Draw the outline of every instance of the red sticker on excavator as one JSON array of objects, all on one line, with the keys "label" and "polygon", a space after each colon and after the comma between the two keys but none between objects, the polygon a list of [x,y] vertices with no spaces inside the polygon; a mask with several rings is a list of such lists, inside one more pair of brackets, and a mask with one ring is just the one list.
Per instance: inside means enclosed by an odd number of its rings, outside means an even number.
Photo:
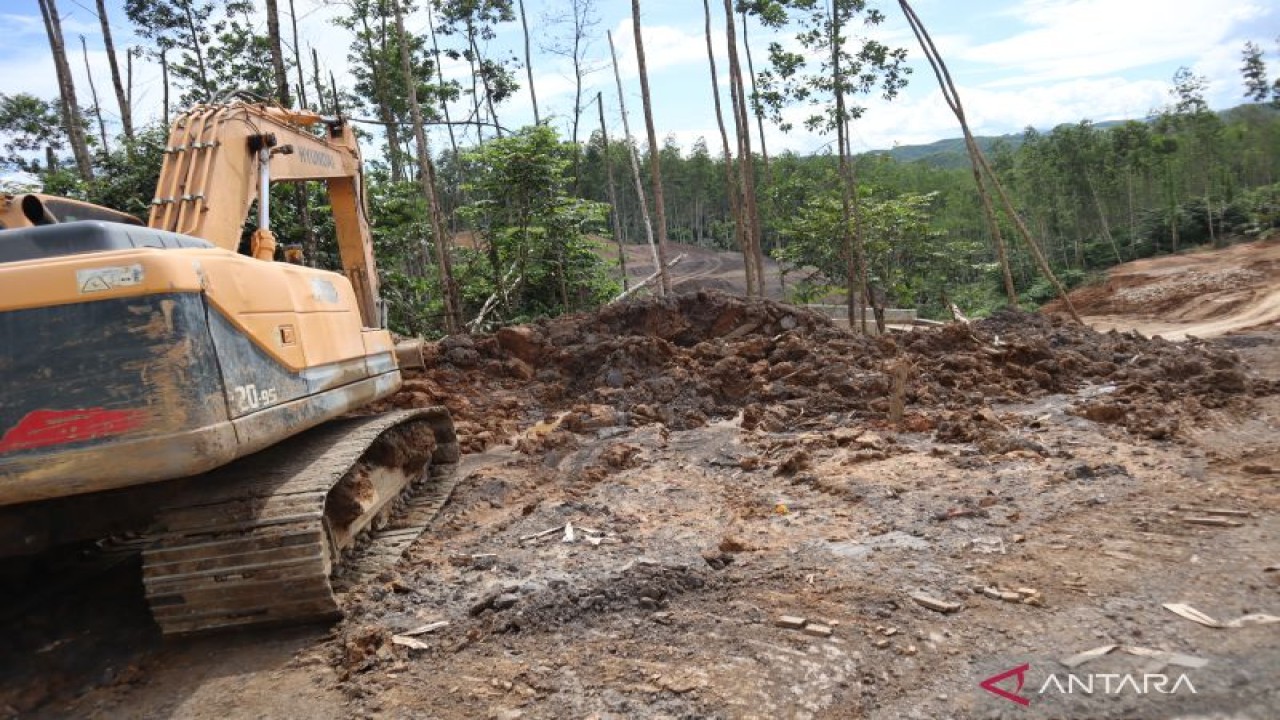
[{"label": "red sticker on excavator", "polygon": [[88,408],[71,410],[36,410],[29,413],[17,424],[0,437],[0,453],[78,442],[126,433],[141,426],[145,414],[137,410],[110,410],[102,408]]}]

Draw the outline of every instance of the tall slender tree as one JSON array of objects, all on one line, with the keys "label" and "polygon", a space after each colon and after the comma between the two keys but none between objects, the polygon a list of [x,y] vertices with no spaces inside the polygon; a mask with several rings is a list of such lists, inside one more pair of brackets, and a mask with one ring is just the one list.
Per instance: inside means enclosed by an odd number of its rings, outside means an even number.
[{"label": "tall slender tree", "polygon": [[744,258],[747,296],[755,296],[762,293],[755,269],[750,260],[750,249],[746,238],[740,189],[735,177],[734,164],[734,157],[730,147],[723,115],[717,68],[712,36],[712,19],[709,0],[703,0],[706,42],[715,113],[722,144],[725,176],[725,189],[733,222],[735,242]]},{"label": "tall slender tree", "polygon": [[611,32],[607,30],[607,36],[610,48],[612,65],[618,93],[620,112],[623,123],[626,145],[632,172],[632,177],[641,219],[647,242],[651,249],[656,273],[665,273],[665,265],[660,256],[646,197],[641,179],[640,166],[637,150],[632,139],[620,71],[617,61],[616,51]]},{"label": "tall slender tree", "polygon": [[[435,249],[436,263],[443,300],[445,328],[451,335],[463,331],[460,300],[457,283],[453,275],[449,239],[441,216],[434,176],[431,168],[430,149],[425,131],[425,119],[419,102],[416,82],[408,82],[408,99],[416,143],[416,153],[419,169],[419,181],[422,187],[432,230],[432,242]],[[400,0],[389,0],[394,8],[395,25],[403,73],[406,78],[414,78],[413,65],[409,49],[409,42],[405,32]]]},{"label": "tall slender tree", "polygon": [[596,103],[598,107],[603,161],[605,166],[607,182],[607,195],[609,202],[611,226],[618,249],[618,254],[621,279],[624,291],[629,289],[626,259],[622,228],[619,212],[615,181],[612,163],[610,157],[610,146],[603,105],[603,96],[601,92],[597,92]]},{"label": "tall slender tree", "polygon": [[93,103],[92,110],[97,119],[102,147],[103,154],[110,154],[107,132],[93,77],[92,68],[89,59],[86,40],[84,35],[79,35],[80,39],[87,78],[90,90],[91,99]]},{"label": "tall slender tree", "polygon": [[869,281],[857,178],[851,155],[849,125],[866,111],[852,100],[857,96],[879,90],[884,97],[892,99],[905,84],[910,68],[905,67],[906,50],[894,49],[870,37],[857,38],[856,50],[851,52],[849,30],[857,20],[865,27],[873,27],[884,22],[884,13],[868,7],[866,0],[772,0],[767,4],[769,12],[759,12],[762,22],[778,27],[793,13],[797,29],[796,40],[803,52],[788,51],[777,41],[770,45],[770,68],[761,74],[762,98],[783,130],[790,130],[790,124],[782,120],[781,108],[789,102],[805,102],[816,109],[804,122],[808,129],[835,134],[842,194],[842,246],[847,265],[847,296],[850,324],[856,328],[866,329],[865,304],[874,304]]},{"label": "tall slender tree", "polygon": [[134,138],[134,133],[132,119],[132,108],[123,83],[114,46],[110,23],[105,5],[105,0],[96,0],[96,6],[111,74],[112,81],[117,101],[124,135],[131,142]]},{"label": "tall slender tree", "polygon": [[265,4],[267,19],[267,37],[276,90],[275,95],[278,101],[285,107],[292,107],[292,101],[290,95],[289,83],[281,39],[278,6],[277,0],[266,0]]},{"label": "tall slender tree", "polygon": [[640,4],[639,0],[632,0],[632,13],[633,27],[646,128],[649,148],[651,179],[657,229],[658,271],[663,294],[669,294],[672,288],[669,275],[666,268],[668,252],[667,244],[668,240],[659,146],[657,142],[642,34]]},{"label": "tall slender tree", "polygon": [[521,20],[524,46],[525,67],[529,84],[529,89],[535,124],[542,124],[537,99],[531,53],[531,44],[528,26],[528,17],[525,9],[524,0],[519,0],[519,12]]},{"label": "tall slender tree", "polygon": [[54,61],[61,101],[60,106],[63,122],[81,178],[87,182],[93,178],[93,169],[73,79],[67,58],[60,19],[55,0],[39,0],[39,4]]},{"label": "tall slender tree", "polygon": [[749,274],[753,276],[756,294],[763,295],[764,287],[762,248],[760,234],[761,229],[752,144],[745,89],[739,57],[732,0],[724,0],[726,38],[728,54],[730,95],[738,146],[738,176],[741,193],[741,214],[744,231],[744,261]]}]

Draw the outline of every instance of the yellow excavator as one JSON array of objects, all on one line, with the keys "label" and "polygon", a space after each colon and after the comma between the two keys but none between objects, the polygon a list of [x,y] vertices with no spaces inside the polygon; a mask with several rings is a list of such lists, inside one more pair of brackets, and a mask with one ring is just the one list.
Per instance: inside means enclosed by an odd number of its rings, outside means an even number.
[{"label": "yellow excavator", "polygon": [[[401,362],[421,355],[419,345],[397,347],[385,325],[362,182],[362,159],[351,126],[344,120],[263,103],[238,100],[196,107],[174,120],[148,220],[73,200],[33,194],[0,196],[0,556],[27,555],[67,543],[144,530],[143,579],[154,617],[167,634],[253,624],[285,622],[336,614],[334,576],[354,553],[392,555],[420,533],[446,495],[460,454],[451,419],[441,407],[357,416],[352,411],[393,394],[401,385]],[[277,246],[269,225],[271,183],[306,180],[326,183],[344,272],[334,273],[276,260]],[[259,221],[246,247],[241,243],[245,220],[256,201]]]}]

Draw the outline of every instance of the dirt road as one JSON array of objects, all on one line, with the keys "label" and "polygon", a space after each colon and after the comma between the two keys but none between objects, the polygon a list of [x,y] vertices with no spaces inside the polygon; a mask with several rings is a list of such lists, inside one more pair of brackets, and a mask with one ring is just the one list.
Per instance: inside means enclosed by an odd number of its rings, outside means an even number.
[{"label": "dirt road", "polygon": [[[129,563],[114,564],[94,582],[47,595],[2,628],[0,713],[18,717],[245,718],[639,718],[1271,718],[1280,703],[1280,624],[1262,624],[1280,613],[1279,333],[1260,331],[1222,341],[1174,343],[1122,333],[1100,334],[1031,315],[1005,315],[975,324],[874,339],[850,335],[819,316],[774,303],[698,294],[668,301],[646,300],[483,337],[449,339],[435,347],[428,373],[410,381],[394,405],[448,403],[470,452],[459,487],[441,517],[396,569],[346,596],[347,619],[335,626],[161,642],[147,620]],[[1224,623],[1254,615],[1238,627],[1207,627],[1164,608],[1179,602]],[[903,421],[889,421],[896,368],[906,368]],[[38,591],[47,578],[29,568],[23,585],[7,578],[8,597]]]}]

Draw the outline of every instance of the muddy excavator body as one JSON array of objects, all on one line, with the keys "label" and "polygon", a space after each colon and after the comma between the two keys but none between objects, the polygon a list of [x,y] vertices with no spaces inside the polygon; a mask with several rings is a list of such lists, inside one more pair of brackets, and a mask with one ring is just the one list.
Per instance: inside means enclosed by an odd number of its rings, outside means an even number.
[{"label": "muddy excavator body", "polygon": [[[144,572],[154,612],[165,631],[180,632],[332,614],[336,607],[328,578],[346,553],[421,483],[446,476],[458,457],[449,414],[438,409],[317,427],[394,393],[402,383],[396,347],[383,321],[354,135],[344,123],[265,105],[238,103],[198,107],[175,122],[148,225],[115,211],[69,200],[33,195],[3,197],[0,236],[0,527],[0,554],[18,554],[144,522],[155,543],[144,553]],[[277,180],[322,180],[329,185],[344,273],[273,261],[276,245],[267,224],[268,189]],[[257,200],[260,220],[248,256],[237,251],[246,210]]]}]

